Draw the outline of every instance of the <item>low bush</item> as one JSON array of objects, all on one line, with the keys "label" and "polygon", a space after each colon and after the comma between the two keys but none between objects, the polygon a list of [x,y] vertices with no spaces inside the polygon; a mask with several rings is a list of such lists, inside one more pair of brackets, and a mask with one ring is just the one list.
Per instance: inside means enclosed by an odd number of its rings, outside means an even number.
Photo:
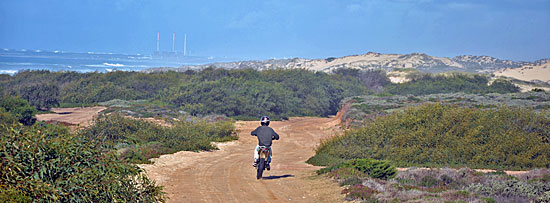
[{"label": "low bush", "polygon": [[368,187],[360,184],[356,184],[342,191],[342,194],[346,194],[346,199],[349,200],[354,200],[358,199],[367,201],[372,202],[377,202],[377,199],[373,197],[375,194],[379,193],[379,192]]},{"label": "low bush", "polygon": [[[344,160],[343,159],[328,155],[329,154],[320,154],[317,156],[318,155],[309,158],[306,162],[307,163],[318,166],[332,166],[340,164],[344,162]],[[331,171],[326,171],[329,172]]]},{"label": "low bush", "polygon": [[[492,173],[481,173],[468,168],[455,169],[449,168],[411,168],[405,171],[401,171],[396,177],[390,180],[375,179],[370,177],[361,177],[356,174],[360,172],[354,168],[338,168],[327,174],[342,185],[358,183],[345,189],[342,194],[348,194],[350,190],[362,191],[361,189],[368,188],[377,192],[372,194],[370,201],[390,202],[396,199],[405,202],[500,202],[545,202],[549,194],[545,191],[549,190],[548,183],[543,181],[540,177],[544,177],[550,173],[550,171],[542,169],[538,169],[532,170],[520,175],[511,176],[506,174]],[[347,200],[361,200],[367,196],[356,195],[354,198],[347,196]]]},{"label": "low bush", "polygon": [[0,138],[0,202],[28,202],[32,201],[49,202],[162,202],[165,198],[161,188],[148,179],[136,165],[121,162],[114,151],[106,152],[96,146],[101,146],[101,140],[89,140],[80,135],[72,134],[64,127],[53,125],[35,125],[31,127],[25,127],[18,124],[1,127],[6,129]]},{"label": "low bush", "polygon": [[209,122],[201,120],[185,121],[174,121],[171,127],[164,127],[158,124],[147,121],[130,118],[114,113],[107,115],[101,115],[96,118],[93,125],[80,131],[83,136],[90,140],[101,140],[102,148],[106,151],[116,149],[125,160],[135,163],[148,163],[149,158],[155,158],[163,154],[173,153],[179,151],[193,151],[212,150],[217,148],[210,143],[215,142],[227,141],[236,139],[234,132],[234,126],[232,121],[223,121]]},{"label": "low bush", "polygon": [[386,180],[393,178],[397,173],[397,169],[386,161],[377,160],[369,159],[352,159],[354,160],[349,160],[339,164],[319,170],[318,173],[319,174],[336,171],[334,172],[351,172],[358,171],[363,173],[373,178],[376,178]]},{"label": "low bush", "polygon": [[0,95],[0,113],[5,112],[7,113],[0,118],[0,123],[11,123],[14,119],[19,122],[25,125],[31,125],[35,123],[36,119],[34,116],[36,115],[37,111],[34,107],[30,106],[29,102],[23,99],[18,97],[4,96]]},{"label": "low bush", "polygon": [[370,122],[379,116],[386,115],[394,111],[402,111],[411,106],[419,106],[427,103],[431,104],[440,103],[438,104],[454,105],[487,109],[492,109],[504,106],[522,108],[531,108],[537,111],[544,109],[550,109],[550,93],[538,92],[526,92],[524,93],[518,93],[500,94],[496,93],[486,94],[475,94],[455,93],[420,95],[415,96],[409,95],[391,95],[379,96],[369,95],[350,97],[343,100],[342,103],[350,107],[342,114],[342,119],[346,125],[353,127],[361,127],[366,122]]},{"label": "low bush", "polygon": [[357,177],[348,177],[350,178],[345,178],[341,183],[340,181],[340,186],[344,186],[351,185],[361,184],[362,183],[362,179],[361,179]]},{"label": "low bush", "polygon": [[420,181],[420,184],[418,185],[425,187],[432,187],[439,184],[439,180],[431,176],[427,175],[428,176],[424,176]]},{"label": "low bush", "polygon": [[345,162],[342,167],[354,168],[366,174],[371,177],[386,180],[393,178],[397,173],[397,169],[386,161],[381,160],[367,159],[356,159],[350,160]]},{"label": "low bush", "polygon": [[506,107],[499,107],[495,109],[484,109],[437,104],[428,104],[416,107],[411,107],[402,112],[394,112],[389,115],[378,118],[360,128],[346,131],[343,136],[338,136],[323,142],[316,151],[316,157],[310,158],[318,163],[324,163],[317,160],[330,160],[341,159],[346,160],[367,158],[390,161],[398,166],[465,166],[498,169],[517,169],[550,168],[550,111],[543,110],[539,112],[529,109]]},{"label": "low bush", "polygon": [[532,199],[540,197],[545,195],[545,192],[550,191],[550,183],[541,182],[537,181],[533,182],[528,182],[515,179],[509,179],[503,178],[493,177],[478,183],[474,183],[469,185],[465,187],[465,190],[470,192],[479,194],[487,196],[491,196],[507,198],[525,198]]},{"label": "low bush", "polygon": [[368,176],[364,173],[354,168],[339,168],[329,172],[327,175],[330,177],[337,179],[360,178],[363,178]]}]

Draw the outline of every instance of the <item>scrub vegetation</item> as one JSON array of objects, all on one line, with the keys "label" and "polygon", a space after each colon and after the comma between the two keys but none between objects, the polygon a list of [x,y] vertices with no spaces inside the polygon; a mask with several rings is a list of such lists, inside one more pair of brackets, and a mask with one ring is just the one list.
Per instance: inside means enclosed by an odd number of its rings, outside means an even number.
[{"label": "scrub vegetation", "polygon": [[529,171],[520,175],[508,175],[501,171],[483,173],[467,168],[456,169],[450,168],[437,168],[433,169],[419,168],[412,168],[400,172],[391,179],[374,178],[352,167],[340,167],[329,170],[321,169],[320,173],[324,174],[338,182],[343,188],[341,193],[346,195],[345,199],[350,201],[377,202],[481,202],[485,203],[504,202],[548,202],[550,186],[550,169],[538,169]]},{"label": "scrub vegetation", "polygon": [[222,142],[236,139],[233,120],[220,120],[212,122],[196,118],[190,121],[171,121],[167,127],[151,122],[123,116],[116,113],[103,114],[97,117],[91,126],[75,130],[70,130],[62,125],[39,123],[24,125],[25,119],[20,119],[21,113],[33,108],[23,99],[5,97],[0,108],[0,160],[0,202],[29,202],[37,200],[48,202],[65,202],[72,201],[95,202],[161,202],[167,200],[162,188],[149,179],[135,163],[149,163],[149,159],[168,153],[185,150],[196,151],[217,149],[211,142]]},{"label": "scrub vegetation", "polygon": [[[293,116],[326,116],[335,114],[341,106],[348,105],[349,108],[343,118],[352,128],[341,135],[324,141],[308,163],[327,166],[318,172],[334,178],[345,188],[342,192],[349,200],[358,199],[373,202],[441,199],[447,201],[497,201],[509,199],[543,201],[550,197],[539,188],[547,188],[546,171],[523,179],[514,179],[504,175],[492,177],[464,169],[441,173],[423,172],[419,175],[412,171],[397,173],[395,166],[478,167],[501,169],[521,169],[548,168],[550,164],[549,129],[548,95],[543,92],[520,94],[518,88],[508,81],[500,80],[489,83],[488,76],[462,73],[430,74],[412,72],[409,83],[391,84],[384,71],[342,69],[330,74],[299,69],[272,69],[260,71],[249,69],[224,70],[211,67],[198,71],[145,73],[116,71],[107,73],[89,73],[34,71],[22,71],[12,76],[0,75],[0,106],[1,158],[0,201],[64,201],[73,200],[99,202],[158,202],[166,199],[160,187],[146,177],[135,163],[148,163],[151,158],[183,150],[197,151],[217,149],[211,143],[236,139],[233,119],[256,119],[262,115],[269,115],[274,119],[283,119]],[[55,107],[76,107],[102,105],[108,107],[89,127],[69,130],[60,125],[35,123],[34,114]],[[153,117],[164,121],[163,125],[138,118]]]},{"label": "scrub vegetation", "polygon": [[[328,175],[345,187],[342,192],[348,200],[360,200],[370,202],[402,201],[469,202],[545,202],[549,199],[550,155],[550,113],[546,108],[539,109],[502,106],[486,108],[435,103],[408,107],[403,110],[396,110],[381,116],[376,116],[370,121],[346,130],[343,134],[324,141],[317,150],[315,155],[309,159],[308,163],[327,167],[319,170],[318,173]],[[381,160],[394,166],[413,168],[397,173],[396,177],[386,178],[374,177],[352,165],[346,164],[353,160]],[[501,170],[532,170],[526,174],[512,176],[507,175]],[[468,168],[497,168],[497,172],[485,174]],[[418,169],[414,167],[429,167],[433,169]]]},{"label": "scrub vegetation", "polygon": [[402,112],[395,112],[385,116],[379,117],[359,128],[346,131],[343,135],[324,141],[317,150],[316,156],[325,157],[322,159],[312,158],[317,165],[331,165],[333,161],[339,159],[346,160],[360,158],[370,158],[390,161],[401,166],[462,166],[498,169],[517,169],[550,168],[550,112],[546,110],[539,112],[526,108],[500,107],[493,109],[481,109],[473,107],[463,107],[452,105],[430,104],[408,108]]},{"label": "scrub vegetation", "polygon": [[101,139],[88,139],[83,135],[71,133],[68,129],[58,125],[35,124],[29,127],[18,124],[2,125],[0,141],[0,157],[2,161],[0,165],[0,202],[30,202],[38,200],[46,202],[68,202],[72,201],[93,202],[156,202],[163,201],[165,197],[161,187],[157,186],[145,176],[137,166],[121,160],[114,150],[106,150],[100,147],[103,143]]},{"label": "scrub vegetation", "polygon": [[[117,71],[106,73],[86,73],[64,72],[34,71],[23,71],[9,77],[1,77],[0,84],[7,95],[19,95],[27,100],[34,106],[41,109],[48,109],[59,105],[63,107],[86,106],[109,101],[116,99],[129,101],[136,100],[146,100],[153,103],[162,103],[166,106],[177,111],[184,111],[193,116],[213,114],[219,114],[242,119],[256,119],[260,116],[269,114],[276,119],[285,118],[291,116],[326,116],[335,114],[338,110],[340,101],[346,97],[365,94],[367,90],[356,77],[314,72],[302,69],[276,69],[261,71],[246,69],[230,70],[209,68],[199,71],[147,73]],[[52,87],[50,88],[33,88],[35,87]]]}]

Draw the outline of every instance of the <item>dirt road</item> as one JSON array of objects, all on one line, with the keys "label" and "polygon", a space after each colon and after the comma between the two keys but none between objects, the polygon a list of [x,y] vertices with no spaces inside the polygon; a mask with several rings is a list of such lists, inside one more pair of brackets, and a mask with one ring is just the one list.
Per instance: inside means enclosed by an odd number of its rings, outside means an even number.
[{"label": "dirt road", "polygon": [[233,142],[218,144],[220,150],[209,152],[180,152],[169,155],[164,155],[157,159],[153,165],[140,165],[147,171],[148,176],[164,187],[170,198],[169,202],[292,202],[342,202],[343,196],[339,194],[341,190],[334,182],[314,175],[317,168],[304,162],[314,154],[314,149],[319,143],[321,139],[332,136],[338,122],[337,118],[292,118],[288,121],[274,122],[270,125],[280,136],[280,140],[274,142],[272,149],[274,154],[271,171],[265,171],[263,180],[256,180],[255,175],[255,170],[252,166],[253,158],[253,150],[257,143],[257,138],[250,135],[251,131],[259,125],[259,121],[249,122],[237,121],[236,126],[239,131],[239,139]]}]

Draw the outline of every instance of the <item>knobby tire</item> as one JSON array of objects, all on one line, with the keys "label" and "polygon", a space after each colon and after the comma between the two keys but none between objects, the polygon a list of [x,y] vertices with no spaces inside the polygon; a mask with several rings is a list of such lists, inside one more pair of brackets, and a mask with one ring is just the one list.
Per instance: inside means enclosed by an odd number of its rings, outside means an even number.
[{"label": "knobby tire", "polygon": [[257,179],[261,179],[262,177],[263,172],[265,168],[265,160],[264,158],[260,158],[259,163],[258,161],[257,172]]}]

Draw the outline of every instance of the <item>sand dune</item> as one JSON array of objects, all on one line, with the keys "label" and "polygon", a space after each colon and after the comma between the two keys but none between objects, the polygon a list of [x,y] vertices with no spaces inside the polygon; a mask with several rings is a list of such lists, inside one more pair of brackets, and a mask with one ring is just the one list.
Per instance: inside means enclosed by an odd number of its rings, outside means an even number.
[{"label": "sand dune", "polygon": [[533,65],[526,65],[519,68],[509,68],[502,70],[496,71],[494,74],[497,76],[501,76],[513,78],[520,80],[526,81],[530,81],[537,80],[545,82],[550,82],[550,63],[543,63],[545,64]]}]

